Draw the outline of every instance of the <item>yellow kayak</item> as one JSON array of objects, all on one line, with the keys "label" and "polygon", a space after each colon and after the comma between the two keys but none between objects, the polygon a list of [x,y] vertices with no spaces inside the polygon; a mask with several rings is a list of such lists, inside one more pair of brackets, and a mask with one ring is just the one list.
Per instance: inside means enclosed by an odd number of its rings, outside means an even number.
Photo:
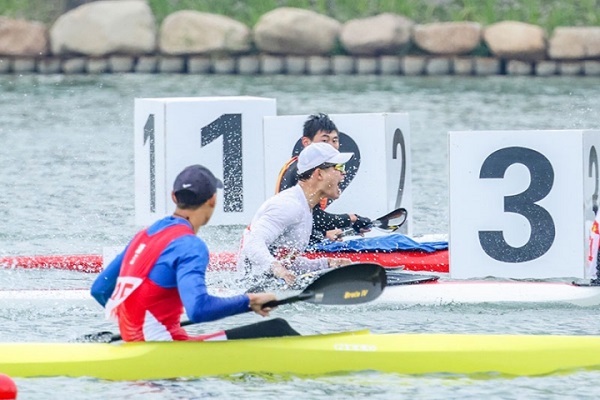
[{"label": "yellow kayak", "polygon": [[408,374],[446,373],[467,374],[490,372],[516,376],[527,375],[541,375],[577,369],[600,369],[600,336],[500,335],[424,334],[371,334],[367,330],[334,334],[212,342],[161,342],[105,344],[95,343],[0,343],[0,372],[15,377],[47,377],[51,376],[90,377],[111,380],[141,380],[220,375],[248,372],[307,375],[370,370]]}]

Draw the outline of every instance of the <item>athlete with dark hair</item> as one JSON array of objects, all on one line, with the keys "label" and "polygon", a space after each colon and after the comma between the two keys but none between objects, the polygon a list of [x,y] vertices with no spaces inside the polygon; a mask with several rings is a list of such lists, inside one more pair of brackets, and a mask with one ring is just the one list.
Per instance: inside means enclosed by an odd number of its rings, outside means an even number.
[{"label": "athlete with dark hair", "polygon": [[[314,244],[326,238],[334,241],[339,240],[343,229],[353,227],[356,233],[364,233],[368,231],[371,225],[371,219],[354,214],[334,214],[326,212],[325,209],[332,200],[325,198],[313,209],[313,226],[309,244]],[[317,143],[321,142],[328,143],[339,150],[339,132],[333,121],[326,114],[320,113],[309,116],[305,122],[303,128],[303,135],[301,139],[301,144],[305,147],[312,143]],[[291,187],[295,185],[298,181],[297,156],[291,158],[284,166],[280,172],[276,186],[276,193]]]}]

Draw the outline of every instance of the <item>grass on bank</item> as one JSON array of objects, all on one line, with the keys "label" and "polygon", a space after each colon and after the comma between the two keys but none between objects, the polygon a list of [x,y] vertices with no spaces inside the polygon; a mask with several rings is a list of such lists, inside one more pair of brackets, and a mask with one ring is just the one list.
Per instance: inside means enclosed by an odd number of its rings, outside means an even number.
[{"label": "grass on bank", "polygon": [[[147,0],[159,24],[167,15],[180,10],[193,10],[226,15],[244,23],[250,27],[254,26],[260,17],[268,11],[281,7],[294,7],[308,9],[330,16],[341,22],[352,19],[375,15],[385,12],[392,12],[406,16],[418,23],[457,21],[474,21],[486,25],[505,20],[516,20],[541,26],[550,32],[557,26],[600,26],[600,0]],[[51,24],[71,6],[94,0],[0,0],[0,15],[36,20]]]}]

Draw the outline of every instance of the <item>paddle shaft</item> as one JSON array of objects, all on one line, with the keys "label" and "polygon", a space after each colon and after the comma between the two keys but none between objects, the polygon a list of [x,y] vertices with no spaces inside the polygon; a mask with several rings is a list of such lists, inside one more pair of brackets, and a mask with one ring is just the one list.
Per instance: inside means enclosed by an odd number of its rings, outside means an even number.
[{"label": "paddle shaft", "polygon": [[[396,286],[414,284],[418,284],[437,281],[440,277],[436,275],[430,275],[418,274],[402,272],[402,268],[385,268],[387,281],[387,286]],[[316,271],[309,273],[304,274],[298,277],[300,278],[312,278],[317,276],[330,270],[331,269],[326,270]]]},{"label": "paddle shaft", "polygon": [[[304,293],[304,292],[297,295],[291,296],[283,299],[271,301],[263,304],[262,308],[266,308],[268,307],[272,308],[281,305],[294,303],[308,299],[312,297],[312,293]],[[118,334],[112,334],[109,342],[113,342],[122,340],[122,336]],[[180,322],[182,327],[189,326],[196,323],[189,320]],[[251,309],[247,310],[251,312]],[[102,332],[105,334],[107,332]],[[97,335],[96,333],[92,335]]]},{"label": "paddle shaft", "polygon": [[262,308],[271,308],[276,307],[280,305],[296,303],[297,302],[307,300],[313,297],[313,294],[309,292],[303,292],[299,294],[282,299],[270,301],[262,305]]},{"label": "paddle shaft", "polygon": [[[76,340],[78,342],[104,342],[111,343],[117,341],[121,341],[123,337],[119,334],[114,334],[105,330],[104,332],[100,332],[92,334],[88,334]],[[188,320],[180,322],[182,327],[187,326],[194,324],[195,323],[191,321]],[[106,337],[107,339],[101,340]]]}]

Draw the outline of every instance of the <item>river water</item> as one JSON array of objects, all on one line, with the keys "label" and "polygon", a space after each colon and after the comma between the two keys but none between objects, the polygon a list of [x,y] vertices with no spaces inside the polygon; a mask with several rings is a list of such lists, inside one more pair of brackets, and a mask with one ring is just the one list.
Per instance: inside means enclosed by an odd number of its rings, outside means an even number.
[{"label": "river water", "polygon": [[[279,76],[258,77],[131,74],[88,76],[0,76],[0,255],[99,254],[104,246],[123,245],[135,232],[133,194],[133,98],[252,95],[277,98],[278,115],[314,113],[409,112],[411,124],[413,191],[413,232],[416,237],[433,234],[448,237],[448,203],[447,132],[451,130],[600,128],[600,100],[597,78],[567,77],[536,78],[495,76],[474,78],[436,77],[352,76],[341,77]],[[318,377],[273,376],[248,374],[180,381],[126,382],[105,382],[92,379],[16,379],[20,399],[130,399],[262,398],[267,399],[349,398],[366,396],[376,399],[416,398],[477,399],[484,397],[510,399],[598,398],[600,371],[582,371],[569,374],[531,378],[449,375],[410,376],[369,372]],[[367,328],[375,332],[509,333],[534,334],[600,334],[600,309],[548,306],[453,305],[433,307],[369,306],[330,308],[301,304],[279,308],[276,312],[303,334]],[[53,302],[35,306],[13,301],[0,306],[0,342],[66,341],[84,333],[115,328],[103,319],[101,307]],[[0,270],[0,288],[67,288],[88,286],[95,276],[65,271]],[[200,233],[213,251],[237,249],[241,227],[204,227]],[[212,323],[192,331],[226,328],[256,321],[256,316],[247,314]]]}]

